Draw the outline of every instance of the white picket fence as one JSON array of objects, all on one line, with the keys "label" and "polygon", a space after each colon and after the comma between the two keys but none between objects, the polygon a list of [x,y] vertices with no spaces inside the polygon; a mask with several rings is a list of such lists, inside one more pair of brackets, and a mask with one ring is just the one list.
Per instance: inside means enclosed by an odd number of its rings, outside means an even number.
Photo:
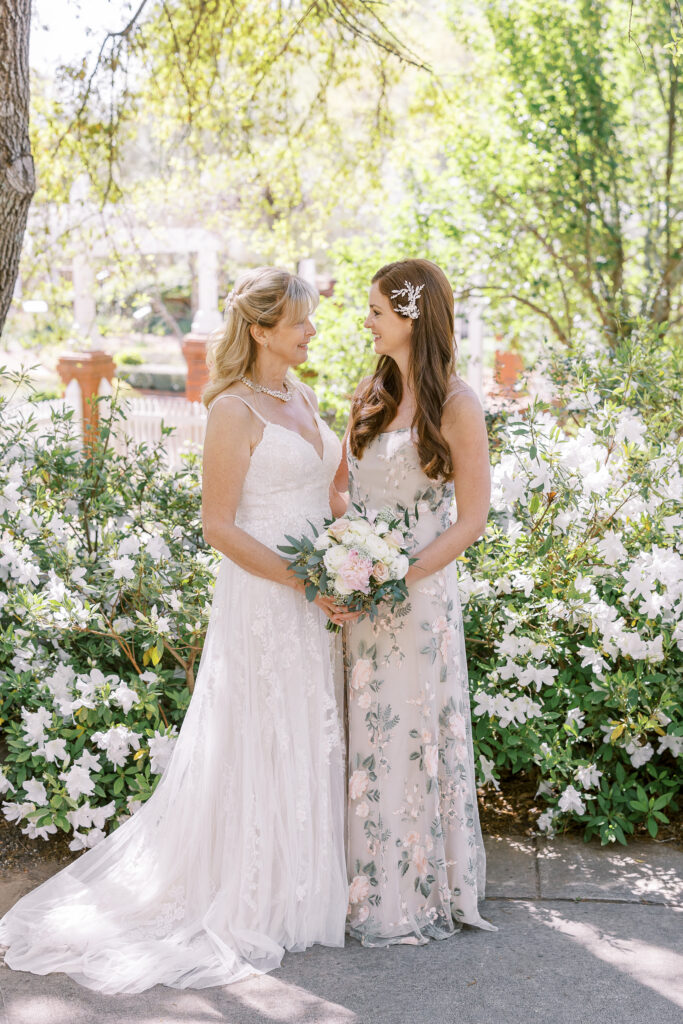
[{"label": "white picket fence", "polygon": [[[181,397],[156,397],[147,395],[125,399],[121,404],[126,416],[117,432],[115,442],[118,450],[124,450],[130,442],[156,444],[162,440],[169,466],[180,466],[182,453],[189,450],[201,450],[206,426],[206,409],[201,402],[189,402]],[[162,438],[162,425],[173,428],[173,433]],[[100,393],[107,393],[101,386]]]},{"label": "white picket fence", "polygon": [[71,410],[73,414],[72,419],[72,434],[78,445],[82,444],[82,414],[81,391],[78,383],[74,378],[67,387],[63,398],[46,400],[38,402],[22,402],[12,403],[4,409],[3,418],[9,423],[30,420],[35,424],[35,436],[39,445],[44,446],[49,445],[54,436],[54,430],[52,426],[52,413],[62,413]]},{"label": "white picket fence", "polygon": [[[169,466],[174,467],[180,465],[183,452],[192,449],[201,450],[206,426],[206,408],[200,403],[187,401],[181,397],[138,396],[120,401],[126,418],[118,421],[114,441],[117,450],[123,452],[131,445],[144,442],[155,444],[162,440]],[[73,433],[79,444],[82,444],[82,407],[80,385],[73,379],[66,389],[64,398],[33,403],[25,402],[14,404],[6,410],[7,420],[32,418],[37,426],[38,444],[49,444],[52,436],[51,421],[53,411],[73,410]],[[106,399],[113,395],[112,385],[104,379],[100,383],[99,394]],[[172,434],[162,437],[162,425],[174,428]]]}]

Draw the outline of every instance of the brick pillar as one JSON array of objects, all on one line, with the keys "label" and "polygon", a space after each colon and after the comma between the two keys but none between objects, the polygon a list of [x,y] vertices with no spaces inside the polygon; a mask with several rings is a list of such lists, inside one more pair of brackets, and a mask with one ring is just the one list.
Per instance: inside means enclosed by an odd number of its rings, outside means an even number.
[{"label": "brick pillar", "polygon": [[523,371],[524,367],[522,358],[518,353],[504,350],[495,350],[495,379],[497,384],[502,391],[507,394],[514,394],[515,387]]},{"label": "brick pillar", "polygon": [[194,402],[201,401],[202,393],[209,379],[209,373],[206,360],[208,335],[194,332],[184,335],[181,349],[187,364],[187,376],[185,397],[187,401]]},{"label": "brick pillar", "polygon": [[96,430],[98,418],[98,407],[96,401],[99,391],[100,381],[104,378],[111,382],[114,375],[115,365],[111,355],[99,349],[87,352],[77,353],[67,353],[59,358],[57,369],[65,387],[75,378],[81,388],[83,435],[85,441],[89,432]]}]

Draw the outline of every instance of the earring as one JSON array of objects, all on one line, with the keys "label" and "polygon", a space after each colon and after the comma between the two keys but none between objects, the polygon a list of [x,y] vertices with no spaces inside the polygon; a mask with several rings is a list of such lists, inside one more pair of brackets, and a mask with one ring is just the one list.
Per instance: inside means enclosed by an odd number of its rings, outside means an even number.
[{"label": "earring", "polygon": [[269,348],[269,344],[266,340],[263,344],[264,344],[264,348],[267,349]]}]

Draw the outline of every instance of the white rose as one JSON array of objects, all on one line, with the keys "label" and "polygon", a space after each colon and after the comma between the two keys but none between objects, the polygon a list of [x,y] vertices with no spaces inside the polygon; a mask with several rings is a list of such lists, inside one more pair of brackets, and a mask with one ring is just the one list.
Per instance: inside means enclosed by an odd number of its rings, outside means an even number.
[{"label": "white rose", "polygon": [[324,556],[324,563],[327,570],[335,575],[346,560],[348,555],[347,549],[342,545],[335,544],[327,549]]},{"label": "white rose", "polygon": [[406,575],[410,566],[410,563],[408,557],[402,554],[398,554],[392,561],[390,568],[390,574],[393,579],[403,579]]},{"label": "white rose", "polygon": [[387,523],[383,520],[380,519],[375,522],[374,528],[374,532],[378,535],[382,535],[388,531],[388,527]]},{"label": "white rose", "polygon": [[367,520],[363,519],[350,519],[350,529],[355,533],[363,537],[367,536],[373,532],[373,528]]},{"label": "white rose", "polygon": [[322,533],[314,540],[314,547],[318,550],[325,550],[330,547],[332,543],[331,539],[327,533]]},{"label": "white rose", "polygon": [[341,597],[345,597],[350,595],[354,592],[353,589],[348,586],[344,583],[338,578],[333,582],[333,590],[337,596]]},{"label": "white rose", "polygon": [[389,548],[382,538],[374,534],[370,534],[365,541],[365,546],[368,552],[372,555],[373,559],[385,559],[389,554]]}]

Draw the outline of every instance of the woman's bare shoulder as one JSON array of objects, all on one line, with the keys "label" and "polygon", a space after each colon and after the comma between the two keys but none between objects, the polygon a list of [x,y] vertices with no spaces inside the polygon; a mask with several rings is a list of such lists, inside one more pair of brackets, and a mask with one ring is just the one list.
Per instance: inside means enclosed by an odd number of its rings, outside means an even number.
[{"label": "woman's bare shoulder", "polygon": [[483,415],[483,406],[477,394],[471,386],[461,378],[454,375],[449,383],[449,388],[443,410],[444,421],[452,423],[464,418],[472,418],[481,419]]}]

